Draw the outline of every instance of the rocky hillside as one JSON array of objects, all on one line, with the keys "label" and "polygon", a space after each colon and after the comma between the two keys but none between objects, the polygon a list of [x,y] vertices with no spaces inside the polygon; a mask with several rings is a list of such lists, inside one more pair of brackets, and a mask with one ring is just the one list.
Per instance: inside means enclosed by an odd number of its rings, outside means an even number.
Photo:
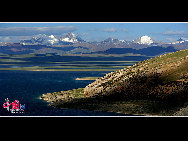
[{"label": "rocky hillside", "polygon": [[183,94],[187,93],[188,59],[188,49],[183,50],[163,55],[143,61],[130,67],[106,74],[105,76],[97,79],[92,83],[85,87],[84,92],[86,96],[91,97],[99,95],[105,95],[118,94],[123,95],[128,97],[157,98],[161,98],[172,97],[176,95]]}]

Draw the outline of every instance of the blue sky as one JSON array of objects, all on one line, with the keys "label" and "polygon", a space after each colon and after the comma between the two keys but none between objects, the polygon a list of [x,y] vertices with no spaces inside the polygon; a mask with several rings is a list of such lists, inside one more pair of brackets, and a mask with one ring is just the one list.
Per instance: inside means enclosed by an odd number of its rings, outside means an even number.
[{"label": "blue sky", "polygon": [[31,38],[34,35],[40,34],[55,35],[61,35],[68,32],[76,33],[77,34],[82,38],[87,41],[101,41],[109,37],[130,41],[144,35],[147,35],[158,41],[169,42],[174,41],[181,37],[182,38],[187,40],[188,38],[188,23],[112,23],[102,23],[98,22],[100,23],[0,23],[0,42],[16,42],[20,40],[27,39]]}]

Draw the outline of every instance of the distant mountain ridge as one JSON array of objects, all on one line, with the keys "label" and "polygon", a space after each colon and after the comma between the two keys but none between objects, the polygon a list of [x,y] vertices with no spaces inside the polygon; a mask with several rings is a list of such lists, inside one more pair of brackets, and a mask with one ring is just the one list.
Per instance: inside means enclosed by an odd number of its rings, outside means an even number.
[{"label": "distant mountain ridge", "polygon": [[[54,35],[49,35],[41,34],[33,36],[30,40],[21,40],[20,43],[24,45],[38,44],[43,45],[66,45],[71,44],[82,43],[87,42],[81,38],[77,35],[73,33],[69,32],[69,33],[62,35],[58,36]],[[151,45],[171,44],[179,44],[188,42],[188,40],[184,40],[181,38],[180,38],[176,41],[169,43],[164,43],[157,41],[153,40],[150,36],[144,35],[134,40],[130,41],[115,39],[110,37],[102,41],[96,42],[97,41],[92,42],[88,42],[89,43],[106,44],[123,45],[128,45],[132,44],[134,47],[134,44]]]},{"label": "distant mountain ridge", "polygon": [[135,40],[131,41],[122,40],[111,38],[111,37],[101,41],[88,42],[84,40],[76,34],[72,33],[68,33],[66,34],[57,36],[53,35],[49,35],[41,34],[33,36],[31,39],[27,40],[22,40],[18,43],[0,43],[0,53],[15,54],[24,54],[33,53],[40,54],[53,53],[58,55],[69,54],[83,54],[90,53],[95,54],[93,53],[115,54],[123,54],[130,53],[144,55],[155,56],[161,54],[163,54],[169,52],[173,52],[179,50],[188,49],[188,40],[184,40],[181,38],[176,41],[177,42],[168,43],[170,44],[159,42],[154,40],[150,37],[146,35],[140,37]]},{"label": "distant mountain ridge", "polygon": [[139,54],[149,56],[153,56],[166,53],[178,51],[178,49],[177,51],[174,47],[170,46],[165,48],[166,47],[156,46],[153,46],[149,47],[137,50],[136,49],[128,48],[111,48],[105,51],[101,51],[96,53],[109,54],[124,54],[128,53]]}]

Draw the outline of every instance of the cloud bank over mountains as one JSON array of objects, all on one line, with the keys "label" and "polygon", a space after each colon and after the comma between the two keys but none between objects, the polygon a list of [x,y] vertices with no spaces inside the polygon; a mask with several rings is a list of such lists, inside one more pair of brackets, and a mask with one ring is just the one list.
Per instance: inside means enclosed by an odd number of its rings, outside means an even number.
[{"label": "cloud bank over mountains", "polygon": [[163,32],[163,35],[170,36],[177,36],[188,37],[188,32],[184,31],[174,31],[170,30],[170,31]]},{"label": "cloud bank over mountains", "polygon": [[14,27],[0,28],[0,34],[1,32],[0,36],[30,36],[39,34],[43,34],[52,35],[50,34],[57,35],[61,35],[62,33],[73,32],[77,30],[77,28],[73,26],[58,26],[54,27]]}]

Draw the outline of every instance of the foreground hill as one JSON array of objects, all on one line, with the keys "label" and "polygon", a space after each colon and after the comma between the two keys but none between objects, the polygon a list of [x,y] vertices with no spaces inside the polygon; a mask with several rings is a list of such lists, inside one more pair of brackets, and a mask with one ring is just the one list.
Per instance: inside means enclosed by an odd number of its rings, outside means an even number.
[{"label": "foreground hill", "polygon": [[77,89],[66,91],[57,92],[45,94],[41,97],[44,101],[45,100],[52,103],[50,104],[57,107],[66,108],[75,108],[93,110],[98,110],[118,112],[133,114],[156,115],[173,115],[182,107],[188,105],[188,50],[182,50],[176,52],[163,55],[140,62],[130,67],[106,74],[104,77],[99,78],[95,81],[84,88]]},{"label": "foreground hill", "polygon": [[164,97],[164,93],[160,92],[159,93],[157,89],[155,93],[151,93],[151,91],[154,91],[154,88],[159,89],[160,85],[165,85],[165,84],[173,81],[175,83],[181,83],[180,79],[187,79],[188,67],[188,50],[181,50],[183,51],[178,51],[174,53],[171,53],[163,55],[150,59],[148,59],[132,66],[124,69],[106,74],[104,77],[98,79],[94,82],[85,87],[85,94],[90,96],[97,95],[107,95],[117,93],[126,94],[129,96],[133,95],[141,97],[148,96]]}]

